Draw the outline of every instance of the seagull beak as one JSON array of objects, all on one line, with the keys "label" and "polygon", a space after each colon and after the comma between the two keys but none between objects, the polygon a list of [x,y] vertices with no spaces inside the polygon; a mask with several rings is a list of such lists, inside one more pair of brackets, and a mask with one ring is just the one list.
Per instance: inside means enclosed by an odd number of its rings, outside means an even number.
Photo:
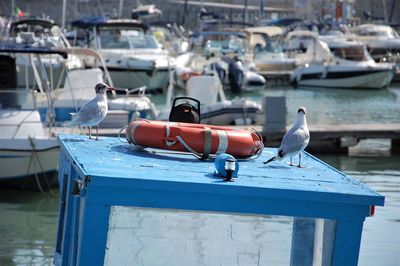
[{"label": "seagull beak", "polygon": [[112,96],[115,97],[116,96],[116,92],[115,88],[111,87],[108,87],[106,91],[107,93],[107,91],[111,91]]}]

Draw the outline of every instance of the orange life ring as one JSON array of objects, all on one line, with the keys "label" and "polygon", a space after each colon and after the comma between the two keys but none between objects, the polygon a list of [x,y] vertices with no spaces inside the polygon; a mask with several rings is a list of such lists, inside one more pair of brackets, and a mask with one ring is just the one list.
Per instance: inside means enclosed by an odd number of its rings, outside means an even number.
[{"label": "orange life ring", "polygon": [[161,121],[152,121],[141,119],[137,119],[128,126],[126,132],[126,138],[128,142],[142,148],[146,147],[171,150],[176,151],[191,152],[203,158],[207,158],[211,155],[216,154],[227,153],[238,158],[247,158],[259,154],[264,147],[261,136],[252,131],[234,129],[226,127],[201,124],[181,123]]}]

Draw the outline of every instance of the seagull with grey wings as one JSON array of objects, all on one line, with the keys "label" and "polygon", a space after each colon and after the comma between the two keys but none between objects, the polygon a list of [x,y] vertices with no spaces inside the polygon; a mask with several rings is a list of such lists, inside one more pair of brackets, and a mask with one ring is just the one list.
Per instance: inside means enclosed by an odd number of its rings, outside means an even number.
[{"label": "seagull with grey wings", "polygon": [[275,156],[263,163],[265,164],[277,160],[281,160],[285,157],[290,156],[290,165],[292,165],[292,156],[299,155],[299,160],[298,167],[301,167],[301,154],[308,144],[310,139],[310,135],[307,124],[306,119],[306,107],[300,107],[297,114],[297,118],[294,124],[290,130],[285,134]]},{"label": "seagull with grey wings", "polygon": [[68,127],[81,126],[87,126],[89,130],[89,139],[91,139],[91,127],[96,125],[96,140],[98,140],[98,126],[101,121],[103,121],[107,114],[108,110],[108,104],[106,92],[109,90],[115,90],[104,83],[98,83],[95,87],[96,95],[93,99],[83,105],[77,113],[71,113],[72,117],[71,121],[64,125]]}]

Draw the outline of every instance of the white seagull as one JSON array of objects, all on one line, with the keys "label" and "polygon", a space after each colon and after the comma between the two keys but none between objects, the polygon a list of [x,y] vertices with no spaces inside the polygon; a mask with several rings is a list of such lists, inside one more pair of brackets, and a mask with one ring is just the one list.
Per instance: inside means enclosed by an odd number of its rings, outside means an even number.
[{"label": "white seagull", "polygon": [[106,92],[109,90],[115,90],[104,83],[98,83],[95,87],[96,95],[93,99],[83,105],[77,113],[72,113],[72,120],[68,123],[64,125],[68,127],[81,126],[87,126],[89,130],[89,139],[91,139],[91,127],[96,125],[96,140],[98,140],[98,124],[106,117],[108,110],[108,105]]},{"label": "white seagull", "polygon": [[277,160],[281,160],[286,157],[290,155],[290,165],[292,165],[292,156],[299,155],[299,160],[298,167],[301,167],[301,152],[305,149],[308,144],[310,139],[310,135],[307,124],[306,119],[306,108],[301,106],[298,111],[297,119],[292,127],[284,136],[281,143],[280,147],[278,148],[277,155],[264,162],[264,164]]}]

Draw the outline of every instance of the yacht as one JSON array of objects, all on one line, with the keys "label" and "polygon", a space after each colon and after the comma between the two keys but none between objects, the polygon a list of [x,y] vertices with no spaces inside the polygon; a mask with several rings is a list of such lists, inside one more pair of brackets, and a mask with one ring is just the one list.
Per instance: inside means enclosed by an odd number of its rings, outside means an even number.
[{"label": "yacht", "polygon": [[369,52],[373,58],[377,61],[387,61],[391,59],[397,59],[400,63],[400,36],[394,29],[387,25],[364,24],[355,27],[351,29],[352,33],[356,35],[358,40],[364,43],[367,47]]},{"label": "yacht", "polygon": [[[72,55],[87,59],[90,58],[93,62],[97,62],[97,65],[91,68],[70,70],[65,66],[65,75],[64,86],[61,86],[53,88],[47,85],[46,77],[38,77],[43,80],[38,83],[38,87],[33,97],[29,97],[22,107],[25,109],[37,109],[40,113],[43,123],[59,126],[72,118],[71,113],[77,112],[81,106],[90,100],[95,97],[94,86],[99,83],[106,83],[114,87],[114,83],[101,55],[96,51],[86,48],[66,48],[56,50],[68,56]],[[115,88],[122,93],[109,95],[108,100],[109,113],[99,126],[103,128],[121,128],[136,118],[154,119],[157,114],[155,107],[150,98],[146,96],[146,86],[141,88],[133,89]],[[40,73],[40,67],[33,71]],[[33,64],[34,70],[37,64]]]},{"label": "yacht", "polygon": [[[41,121],[39,112],[36,110],[24,110],[20,108],[26,100],[32,95],[24,89],[17,89],[17,78],[15,66],[15,62],[4,55],[0,55],[0,64],[3,70],[0,74],[0,115],[0,187],[16,188],[45,191],[50,189],[57,184],[56,173],[57,167],[59,146],[56,139],[52,133],[44,127]],[[10,62],[13,62],[13,70],[10,66]]]},{"label": "yacht", "polygon": [[296,65],[295,59],[288,57],[283,51],[280,39],[284,32],[281,27],[273,26],[265,26],[263,27],[259,27],[247,28],[246,30],[250,35],[250,44],[254,52],[254,63],[258,73],[266,77],[272,77],[287,76],[291,74]]},{"label": "yacht", "polygon": [[[119,19],[113,20],[101,18],[93,18],[91,19],[74,21],[72,24],[76,32],[76,36],[84,36],[85,39],[81,45],[98,51],[104,59],[115,86],[118,87],[132,89],[145,86],[147,87],[147,91],[162,90],[167,88],[169,79],[169,71],[174,69],[175,61],[156,39],[154,35],[148,34],[148,27],[139,21],[130,19]],[[86,65],[93,66],[93,61],[85,61]]]},{"label": "yacht", "polygon": [[358,39],[366,45],[368,50],[372,57],[376,62],[390,62],[395,63],[397,68],[396,73],[394,79],[396,81],[400,81],[400,36],[393,28],[388,25],[364,24],[352,28],[352,32],[356,35]]},{"label": "yacht", "polygon": [[316,38],[313,43],[309,46],[304,56],[305,63],[296,68],[291,78],[293,86],[329,87],[334,88],[348,88],[357,89],[361,88],[380,89],[388,86],[393,78],[395,72],[395,68],[393,64],[383,63],[377,63],[371,58],[363,44],[355,40],[343,38],[332,39],[328,44]]},{"label": "yacht", "polygon": [[[23,188],[44,191],[49,189],[57,184],[55,174],[57,167],[59,146],[56,137],[57,133],[82,133],[82,129],[70,129],[60,126],[71,118],[71,112],[77,112],[83,104],[95,96],[94,87],[98,82],[106,82],[112,85],[112,79],[107,79],[106,68],[76,69],[70,70],[66,68],[65,86],[53,88],[47,77],[45,68],[41,58],[53,53],[65,59],[71,54],[97,57],[96,61],[103,61],[100,55],[93,50],[72,48],[58,49],[27,47],[8,47],[0,46],[0,65],[3,70],[0,74],[0,132],[0,179],[2,187]],[[115,134],[132,120],[138,117],[154,119],[156,114],[153,104],[144,93],[146,89],[142,88],[140,94],[130,95],[130,91],[125,91],[126,95],[117,95],[109,98],[109,113],[100,125],[101,128],[112,128]],[[20,57],[26,56],[35,78],[35,82],[20,88],[17,83],[16,54]]]},{"label": "yacht", "polygon": [[[44,67],[51,86],[56,86],[55,82],[63,75],[64,68],[62,67],[67,66],[69,70],[76,69],[83,69],[84,65],[82,61],[74,55],[64,58],[59,54],[55,53],[46,53],[45,51],[54,48],[67,48],[71,46],[65,38],[61,30],[53,20],[42,18],[25,18],[14,21],[10,21],[6,35],[4,38],[3,46],[18,48],[26,48],[33,47],[37,50],[43,47],[44,52],[41,57],[41,60]],[[24,87],[34,82],[35,78],[30,65],[31,61],[28,57],[21,54],[15,54],[15,62],[17,70],[17,86]]]},{"label": "yacht", "polygon": [[1,187],[17,188],[24,189],[46,191],[57,185],[57,180],[56,175],[58,163],[59,151],[59,146],[55,137],[48,132],[41,122],[40,115],[37,110],[23,110],[11,108],[0,108],[0,183]]}]

